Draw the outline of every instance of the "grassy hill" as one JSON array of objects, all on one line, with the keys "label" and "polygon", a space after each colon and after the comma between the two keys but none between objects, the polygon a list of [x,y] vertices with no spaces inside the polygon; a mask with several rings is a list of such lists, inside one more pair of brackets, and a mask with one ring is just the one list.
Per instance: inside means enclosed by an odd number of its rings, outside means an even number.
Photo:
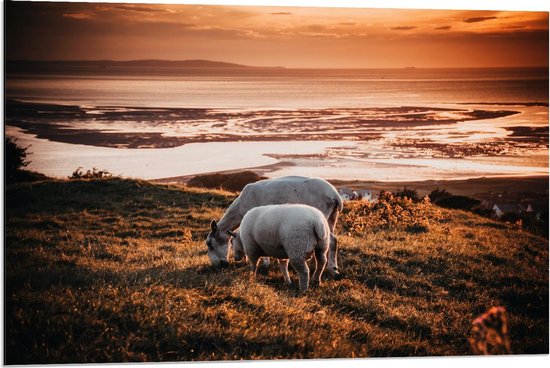
[{"label": "grassy hill", "polygon": [[115,178],[106,180],[44,181],[11,185],[6,189],[5,266],[5,351],[7,364],[201,360],[449,355],[472,354],[468,340],[472,320],[492,306],[504,306],[508,311],[511,345],[514,353],[548,353],[548,240],[469,213],[438,208],[428,203],[415,204],[404,201],[375,206],[348,204],[339,222],[341,280],[326,279],[323,285],[302,295],[285,285],[276,267],[267,275],[251,281],[247,266],[234,263],[226,270],[210,269],[204,241],[210,219],[219,218],[236,194]]}]

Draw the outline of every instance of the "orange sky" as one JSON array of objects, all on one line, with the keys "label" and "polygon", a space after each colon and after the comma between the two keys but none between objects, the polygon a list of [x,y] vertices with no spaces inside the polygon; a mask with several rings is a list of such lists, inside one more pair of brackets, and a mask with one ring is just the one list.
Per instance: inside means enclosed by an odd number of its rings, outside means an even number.
[{"label": "orange sky", "polygon": [[206,59],[261,66],[352,68],[419,67],[467,67],[548,66],[548,12],[351,9],[290,7],[261,7],[129,4],[45,3],[25,2],[9,4],[6,8],[6,58],[42,60],[65,59],[112,59],[116,60],[155,59],[181,60],[188,59]]}]

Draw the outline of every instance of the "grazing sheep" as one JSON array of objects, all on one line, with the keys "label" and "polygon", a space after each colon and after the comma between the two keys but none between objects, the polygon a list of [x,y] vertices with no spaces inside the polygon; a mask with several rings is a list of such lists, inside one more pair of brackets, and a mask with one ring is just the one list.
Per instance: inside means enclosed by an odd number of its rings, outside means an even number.
[{"label": "grazing sheep", "polygon": [[306,291],[309,286],[309,269],[307,263],[314,253],[316,262],[316,266],[312,282],[320,284],[322,274],[326,265],[330,239],[330,230],[328,222],[321,211],[310,206],[299,204],[286,204],[284,205],[272,205],[257,207],[251,210],[244,216],[238,234],[231,231],[234,257],[238,262],[246,255],[252,270],[255,275],[259,258],[267,256],[279,259],[279,266],[286,282],[290,285],[290,278],[288,274],[288,264],[289,262],[299,275],[299,291]]},{"label": "grazing sheep", "polygon": [[[242,192],[233,202],[219,221],[211,220],[211,230],[206,239],[208,257],[214,266],[228,266],[229,240],[231,236],[227,233],[238,228],[243,218],[248,211],[255,207],[274,204],[303,204],[311,206],[321,211],[328,222],[331,233],[333,233],[339,213],[343,207],[342,199],[334,186],[322,179],[297,176],[287,176],[278,178],[263,180],[246,185]],[[339,275],[337,260],[337,238],[331,234],[328,258],[328,272],[335,277]]]}]

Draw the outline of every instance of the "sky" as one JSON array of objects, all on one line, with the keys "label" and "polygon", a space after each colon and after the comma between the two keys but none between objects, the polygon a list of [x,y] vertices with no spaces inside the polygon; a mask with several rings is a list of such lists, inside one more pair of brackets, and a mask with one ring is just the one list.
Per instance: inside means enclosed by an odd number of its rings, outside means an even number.
[{"label": "sky", "polygon": [[445,10],[413,10],[301,7],[217,6],[114,3],[63,3],[18,2],[6,4],[5,43],[7,60],[122,60],[155,59],[175,60],[198,59],[222,61],[257,66],[281,66],[293,68],[352,68],[453,67],[495,67],[548,66],[548,12]]}]

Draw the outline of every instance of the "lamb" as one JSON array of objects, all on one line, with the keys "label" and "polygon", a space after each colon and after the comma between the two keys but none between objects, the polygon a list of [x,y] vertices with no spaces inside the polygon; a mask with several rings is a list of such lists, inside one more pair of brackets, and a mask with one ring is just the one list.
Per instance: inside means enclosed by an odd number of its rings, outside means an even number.
[{"label": "lamb", "polygon": [[[206,239],[207,253],[213,266],[227,266],[228,262],[230,231],[234,230],[239,227],[243,218],[248,211],[255,207],[276,204],[305,204],[319,209],[328,221],[331,232],[333,234],[339,213],[343,207],[343,202],[337,190],[329,183],[323,179],[298,176],[287,176],[263,180],[246,185],[242,192],[232,203],[219,221],[211,220],[211,230]],[[335,277],[339,276],[337,261],[337,251],[338,246],[336,237],[331,233],[330,245],[328,256],[328,272]]]},{"label": "lamb", "polygon": [[299,276],[299,289],[303,292],[309,288],[309,269],[307,263],[314,253],[316,266],[312,281],[320,285],[321,281],[321,276],[327,263],[327,254],[331,237],[331,231],[327,220],[321,211],[313,207],[300,204],[285,204],[283,205],[270,205],[253,208],[243,217],[239,232],[229,232],[232,236],[233,254],[236,261],[240,261],[246,254],[252,271],[255,276],[259,258],[267,256],[277,258],[286,283],[291,283],[288,273],[288,265],[289,261]]}]

